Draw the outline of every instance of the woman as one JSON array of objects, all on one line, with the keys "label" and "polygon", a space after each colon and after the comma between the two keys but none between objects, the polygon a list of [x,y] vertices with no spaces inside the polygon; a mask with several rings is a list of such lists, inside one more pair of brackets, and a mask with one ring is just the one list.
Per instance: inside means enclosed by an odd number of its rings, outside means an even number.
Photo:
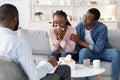
[{"label": "woman", "polygon": [[74,42],[70,40],[70,36],[73,34],[76,34],[76,30],[72,27],[67,18],[67,17],[66,13],[61,10],[60,11],[56,11],[53,15],[53,25],[52,29],[49,30],[48,34],[51,48],[52,52],[52,53],[49,54],[49,59],[51,56],[55,56],[57,59],[58,61],[59,59],[59,57],[64,57],[74,51],[75,47],[75,42]]}]

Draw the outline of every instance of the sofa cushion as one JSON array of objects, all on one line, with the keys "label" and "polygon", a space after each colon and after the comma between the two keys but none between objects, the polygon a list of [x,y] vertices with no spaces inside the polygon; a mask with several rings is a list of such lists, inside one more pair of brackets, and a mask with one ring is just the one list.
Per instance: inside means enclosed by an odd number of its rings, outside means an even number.
[{"label": "sofa cushion", "polygon": [[112,68],[112,63],[111,62],[101,61],[100,64],[100,66],[106,69],[104,73],[101,74],[107,76],[109,75],[110,77],[112,74],[112,70],[111,72]]},{"label": "sofa cushion", "polygon": [[49,40],[47,36],[47,32],[46,31],[34,30],[27,30],[22,29],[18,30],[18,36],[22,37],[25,41],[26,40],[31,47],[33,52],[33,54],[47,54],[51,52],[49,41]]},{"label": "sofa cushion", "polygon": [[10,59],[6,57],[2,56],[0,56],[0,80],[28,80],[28,78],[20,66]]},{"label": "sofa cushion", "polygon": [[113,47],[119,50],[120,52],[120,43],[119,45],[120,39],[120,30],[109,30],[108,34],[109,33],[108,35],[109,39],[109,41],[112,46]]}]

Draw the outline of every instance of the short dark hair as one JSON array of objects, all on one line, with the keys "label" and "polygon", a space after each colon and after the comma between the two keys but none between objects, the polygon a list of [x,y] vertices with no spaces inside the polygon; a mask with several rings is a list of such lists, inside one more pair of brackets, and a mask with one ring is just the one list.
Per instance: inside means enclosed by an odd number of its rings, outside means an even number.
[{"label": "short dark hair", "polygon": [[4,4],[0,6],[0,22],[2,20],[3,21],[14,18],[16,16],[18,16],[18,11],[16,7],[14,5],[10,4]]},{"label": "short dark hair", "polygon": [[91,13],[94,15],[94,20],[98,20],[100,17],[100,11],[96,8],[92,8],[87,11]]},{"label": "short dark hair", "polygon": [[62,16],[67,20],[66,25],[72,26],[71,25],[67,18],[67,14],[63,11],[62,10],[58,10],[53,14],[53,18],[55,15],[59,15]]}]

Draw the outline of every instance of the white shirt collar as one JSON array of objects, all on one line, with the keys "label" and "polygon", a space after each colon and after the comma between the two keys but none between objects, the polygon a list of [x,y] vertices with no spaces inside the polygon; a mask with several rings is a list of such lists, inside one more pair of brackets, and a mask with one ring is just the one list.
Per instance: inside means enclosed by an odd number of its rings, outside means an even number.
[{"label": "white shirt collar", "polygon": [[85,31],[89,32],[93,29],[88,30],[85,28]]},{"label": "white shirt collar", "polygon": [[16,35],[14,31],[8,28],[1,26],[0,27],[0,32],[3,32],[8,33],[14,35]]}]

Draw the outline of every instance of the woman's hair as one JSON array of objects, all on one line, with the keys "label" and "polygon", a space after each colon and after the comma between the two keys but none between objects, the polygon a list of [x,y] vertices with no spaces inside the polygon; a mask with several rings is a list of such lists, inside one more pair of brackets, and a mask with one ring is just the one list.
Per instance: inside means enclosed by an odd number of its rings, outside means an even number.
[{"label": "woman's hair", "polygon": [[[61,10],[57,10],[53,15],[53,17],[56,15],[62,16],[67,20],[66,25],[72,26],[71,25],[67,18],[67,14],[63,11]],[[54,27],[54,24],[53,25]]]}]

